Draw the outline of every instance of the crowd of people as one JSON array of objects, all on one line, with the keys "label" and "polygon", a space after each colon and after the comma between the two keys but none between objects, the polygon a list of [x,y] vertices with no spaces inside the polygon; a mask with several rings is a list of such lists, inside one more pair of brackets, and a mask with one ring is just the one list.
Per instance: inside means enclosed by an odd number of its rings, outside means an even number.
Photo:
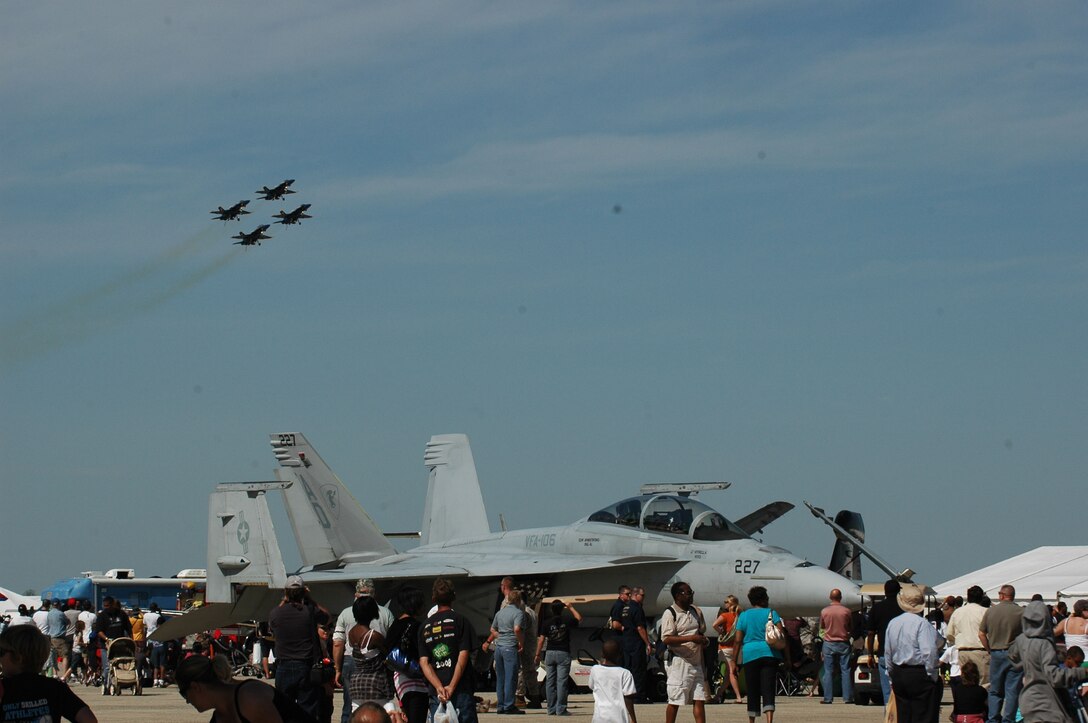
[{"label": "crowd of people", "polygon": [[[179,641],[159,642],[148,639],[166,620],[156,605],[126,612],[109,596],[97,612],[87,601],[44,601],[39,611],[20,610],[0,633],[0,720],[24,719],[27,711],[87,723],[97,718],[71,686],[98,685],[109,692],[110,641],[133,639],[140,673],[155,687],[173,685],[197,711],[212,711],[212,721],[283,721],[287,723],[332,723],[335,695],[342,695],[340,723],[440,721],[451,707],[460,723],[474,723],[490,704],[477,694],[480,682],[493,669],[498,714],[521,715],[527,709],[546,708],[548,715],[567,716],[572,657],[571,636],[584,617],[568,599],[528,600],[512,578],[502,578],[488,635],[479,641],[467,618],[457,611],[454,581],[437,578],[429,591],[430,610],[424,615],[426,592],[410,584],[397,587],[391,609],[378,603],[373,580],[358,580],[352,604],[335,616],[313,599],[301,576],[289,577],[281,602],[269,612],[267,628],[253,631],[265,676],[274,672],[274,685],[235,678],[245,642],[202,635],[190,641],[186,652]],[[637,723],[635,704],[650,701],[649,661],[657,660],[664,678],[666,723],[675,723],[681,707],[690,706],[695,723],[705,723],[707,702],[727,700],[746,705],[749,722],[773,723],[781,675],[805,676],[823,705],[835,702],[836,676],[844,704],[856,702],[852,668],[858,653],[872,656],[886,703],[894,704],[898,722],[938,722],[946,680],[953,695],[953,723],[1012,723],[1017,720],[1075,723],[1083,706],[1079,687],[1088,677],[1083,651],[1088,650],[1088,601],[1079,600],[1071,611],[1036,600],[1021,608],[1012,585],[1003,586],[993,602],[976,585],[967,590],[965,599],[949,597],[928,611],[923,589],[889,579],[883,599],[864,611],[849,610],[836,588],[817,619],[782,619],[763,586],[749,588],[746,607],[729,595],[712,619],[693,603],[695,591],[681,580],[669,589],[673,600],[652,626],[643,607],[644,589],[622,585],[603,627],[589,637],[600,640],[600,660],[588,673],[596,723]],[[544,686],[537,685],[538,667],[544,666]]]}]

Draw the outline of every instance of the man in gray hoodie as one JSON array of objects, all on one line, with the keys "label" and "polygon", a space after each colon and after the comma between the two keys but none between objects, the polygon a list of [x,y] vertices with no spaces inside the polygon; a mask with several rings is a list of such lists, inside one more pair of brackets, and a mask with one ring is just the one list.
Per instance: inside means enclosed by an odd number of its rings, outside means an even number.
[{"label": "man in gray hoodie", "polygon": [[1015,669],[1023,672],[1023,686],[1019,699],[1019,707],[1025,721],[1033,723],[1075,723],[1075,718],[1066,705],[1067,689],[1075,684],[1088,679],[1088,668],[1066,668],[1057,655],[1049,611],[1042,601],[1034,601],[1025,606],[1022,621],[1022,632],[1014,641],[1009,650],[1009,660]]}]

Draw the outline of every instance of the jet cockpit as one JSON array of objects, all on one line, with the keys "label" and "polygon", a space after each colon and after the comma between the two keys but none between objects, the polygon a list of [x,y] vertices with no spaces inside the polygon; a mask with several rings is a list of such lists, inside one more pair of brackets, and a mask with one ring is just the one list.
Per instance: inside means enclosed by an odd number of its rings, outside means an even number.
[{"label": "jet cockpit", "polygon": [[645,494],[626,499],[591,514],[585,521],[613,524],[640,529],[647,532],[674,535],[700,541],[718,541],[748,539],[750,535],[709,506],[688,496],[664,494]]}]

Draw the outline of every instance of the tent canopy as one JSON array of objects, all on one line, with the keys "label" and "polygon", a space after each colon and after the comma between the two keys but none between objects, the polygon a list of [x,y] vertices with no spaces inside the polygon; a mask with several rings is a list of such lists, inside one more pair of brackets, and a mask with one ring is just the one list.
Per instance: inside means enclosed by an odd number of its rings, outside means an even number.
[{"label": "tent canopy", "polygon": [[1026,602],[1039,593],[1046,602],[1055,603],[1059,598],[1088,597],[1088,546],[1044,546],[934,586],[934,590],[942,597],[950,595],[965,596],[967,589],[973,585],[979,585],[991,599],[996,601],[998,591],[1003,584],[1011,584],[1016,588],[1016,602]]}]

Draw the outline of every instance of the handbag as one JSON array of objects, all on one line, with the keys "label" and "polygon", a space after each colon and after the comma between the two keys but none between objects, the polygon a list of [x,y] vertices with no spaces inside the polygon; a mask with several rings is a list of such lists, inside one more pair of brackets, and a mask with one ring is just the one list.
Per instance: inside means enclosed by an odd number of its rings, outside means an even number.
[{"label": "handbag", "polygon": [[332,662],[329,658],[323,658],[314,663],[309,672],[309,680],[311,684],[318,686],[324,685],[334,680],[335,676],[335,669]]},{"label": "handbag", "polygon": [[429,720],[430,723],[459,723],[459,721],[456,709],[450,701],[440,702],[434,713]]},{"label": "handbag", "polygon": [[397,645],[390,650],[384,661],[385,666],[392,671],[413,679],[420,680],[425,678],[418,660],[410,657],[412,634],[419,626],[405,625]]},{"label": "handbag", "polygon": [[785,649],[787,643],[785,634],[773,621],[773,612],[769,612],[767,621],[765,625],[765,641],[772,650],[781,650]]}]

